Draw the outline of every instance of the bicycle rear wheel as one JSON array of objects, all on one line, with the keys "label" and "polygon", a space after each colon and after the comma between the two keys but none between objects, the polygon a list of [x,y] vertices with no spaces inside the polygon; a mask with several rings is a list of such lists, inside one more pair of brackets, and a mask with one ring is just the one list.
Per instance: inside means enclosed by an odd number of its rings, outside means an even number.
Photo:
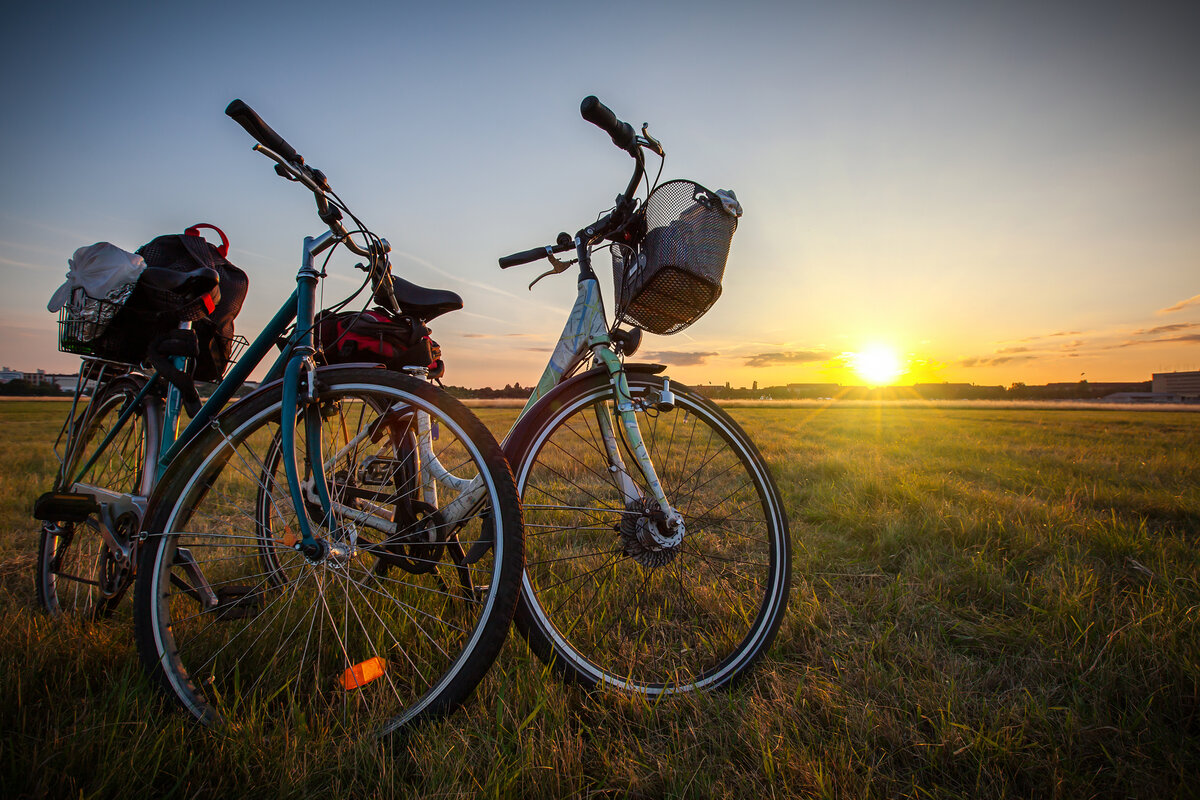
[{"label": "bicycle rear wheel", "polygon": [[[142,403],[84,476],[76,474],[91,458],[146,382],[141,375],[123,375],[101,386],[75,423],[75,434],[67,446],[67,458],[54,491],[92,493],[102,502],[115,495],[149,495],[154,479],[153,449],[149,445],[161,426],[160,406],[153,398]],[[101,522],[93,517],[81,522],[48,522],[43,524],[36,573],[36,588],[40,604],[50,613],[101,616],[112,613],[132,581],[132,566],[111,550],[100,532]],[[128,543],[139,530],[140,519],[132,503],[124,512],[113,512],[114,535]]]},{"label": "bicycle rear wheel", "polygon": [[598,421],[601,414],[613,419],[612,388],[606,374],[585,374],[561,385],[517,425],[506,446],[522,498],[527,535],[526,565],[516,623],[536,654],[566,679],[652,696],[725,686],[737,680],[769,647],[785,613],[790,581],[790,544],[784,507],[766,464],[740,427],[713,403],[673,382],[674,407],[656,409],[664,379],[630,371],[628,380],[643,439],[666,495],[685,520],[686,536],[677,547],[661,547],[648,534],[660,521],[636,461],[622,440],[616,444],[644,499],[627,505],[614,473]]},{"label": "bicycle rear wheel", "polygon": [[[487,670],[504,641],[516,603],[522,559],[521,515],[511,474],[495,439],[459,402],[425,382],[384,370],[346,367],[319,370],[317,402],[306,413],[319,415],[321,457],[334,512],[324,517],[310,468],[300,464],[301,499],[326,552],[310,558],[296,548],[301,530],[281,463],[280,393],[266,392],[241,400],[192,443],[169,470],[151,513],[137,584],[134,620],[143,664],[186,709],[203,722],[302,717],[354,736],[368,731],[386,734],[417,718],[446,713],[462,702]],[[421,470],[411,434],[418,412],[428,414],[437,433],[432,445],[441,464],[461,478],[474,480],[478,496],[455,523],[449,492],[436,504],[411,477]],[[297,461],[305,454],[305,425],[297,424]]]}]

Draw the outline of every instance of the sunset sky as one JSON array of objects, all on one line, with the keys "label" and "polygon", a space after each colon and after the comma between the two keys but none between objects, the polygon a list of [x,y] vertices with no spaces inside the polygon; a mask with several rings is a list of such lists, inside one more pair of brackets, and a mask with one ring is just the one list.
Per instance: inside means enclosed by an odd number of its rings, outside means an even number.
[{"label": "sunset sky", "polygon": [[[250,275],[252,292],[237,329],[252,337],[291,290],[303,236],[321,232],[309,194],[277,178],[223,109],[234,97],[245,100],[319,168],[362,220],[393,243],[395,271],[416,283],[459,291],[467,307],[434,322],[454,385],[534,384],[575,294],[569,274],[525,289],[544,265],[499,271],[497,256],[550,242],[560,230],[574,231],[608,207],[629,176],[630,160],[578,114],[579,100],[592,92],[635,126],[647,121],[668,152],[664,174],[736,191],[746,210],[731,251],[722,298],[708,315],[679,336],[646,338],[639,358],[671,364],[673,376],[691,383],[870,382],[866,362],[892,364],[896,383],[1148,380],[1151,373],[1200,367],[1200,3],[914,2],[883,3],[376,3],[26,4],[6,14],[0,58],[5,101],[0,132],[0,364],[21,370],[75,371],[78,359],[56,352],[55,318],[44,309],[76,247],[108,240],[131,251],[156,236],[205,220],[223,227],[233,242],[230,258]],[[350,259],[336,259],[324,296],[332,304],[358,282]]]}]

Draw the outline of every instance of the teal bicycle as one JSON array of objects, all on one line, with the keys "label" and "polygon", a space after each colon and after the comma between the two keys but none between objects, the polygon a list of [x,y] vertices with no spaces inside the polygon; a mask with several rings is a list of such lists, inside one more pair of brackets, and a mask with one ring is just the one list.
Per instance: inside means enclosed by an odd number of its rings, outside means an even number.
[{"label": "teal bicycle", "polygon": [[[340,725],[348,732],[388,733],[415,719],[447,713],[465,699],[491,664],[503,643],[517,603],[523,545],[521,513],[513,480],[498,442],[465,407],[430,383],[421,365],[400,374],[370,363],[317,366],[314,327],[318,282],[326,273],[316,260],[340,245],[363,258],[372,297],[379,304],[425,321],[462,306],[454,293],[417,287],[391,275],[387,242],[367,230],[330,188],[327,180],[240,100],[225,110],[260,143],[253,149],[275,161],[277,173],[310,189],[327,231],[304,241],[296,289],[181,431],[180,390],[155,371],[85,355],[79,389],[60,442],[65,442],[55,489],[38,500],[35,516],[44,521],[37,577],[39,598],[49,611],[93,616],[110,612],[134,584],[134,625],[140,658],[154,680],[201,722],[300,717]],[[261,386],[235,402],[229,402],[256,366],[279,348]],[[348,231],[343,212],[358,226]]]}]

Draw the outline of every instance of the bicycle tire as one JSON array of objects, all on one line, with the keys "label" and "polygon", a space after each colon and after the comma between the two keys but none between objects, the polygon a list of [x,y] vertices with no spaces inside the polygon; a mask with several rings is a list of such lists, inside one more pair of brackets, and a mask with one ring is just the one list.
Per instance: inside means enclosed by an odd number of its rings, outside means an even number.
[{"label": "bicycle tire", "polygon": [[[55,482],[55,492],[85,492],[94,489],[128,495],[148,496],[154,483],[154,454],[149,442],[161,427],[161,409],[155,400],[144,401],[91,468],[75,482],[76,472],[91,456],[115,424],[126,405],[134,400],[146,382],[143,376],[130,374],[115,378],[100,387],[74,424],[75,433],[67,445],[67,460]],[[39,602],[48,613],[100,617],[112,614],[132,582],[132,563],[121,566],[101,535],[98,520],[91,518],[83,522],[49,522],[42,525],[35,582]],[[131,541],[140,528],[138,515],[132,510],[115,519],[119,534]]]},{"label": "bicycle tire", "polygon": [[[645,541],[646,526],[654,524],[652,502],[629,510],[610,469],[595,413],[612,414],[612,388],[607,374],[597,370],[573,378],[542,399],[515,428],[505,445],[523,501],[526,531],[526,565],[516,623],[534,653],[565,680],[652,696],[734,685],[770,646],[785,614],[790,582],[790,536],[780,494],[761,455],[741,428],[717,406],[673,381],[674,407],[658,411],[664,379],[635,371],[626,373],[644,441],[667,497],[684,518],[687,534],[679,546],[665,548]],[[645,496],[649,494],[626,443],[621,445],[624,463]]]},{"label": "bicycle tire", "polygon": [[[236,403],[190,443],[164,477],[150,510],[135,592],[135,631],[142,662],[155,681],[201,722],[208,724],[250,719],[290,719],[297,715],[356,737],[369,730],[384,736],[411,722],[451,712],[469,695],[501,649],[515,609],[522,561],[521,514],[511,473],[492,434],[458,401],[424,381],[379,369],[335,366],[317,372],[317,398],[329,495],[346,510],[335,520],[314,518],[314,532],[342,547],[342,555],[312,562],[294,548],[298,527],[287,483],[272,477],[270,449],[280,441],[281,388],[262,390]],[[483,479],[484,503],[451,538],[448,526],[418,526],[371,540],[370,527],[346,523],[355,509],[398,517],[406,495],[368,482],[366,470],[390,467],[385,454],[368,467],[372,436],[391,424],[377,408],[397,416],[420,408],[439,426],[438,455],[460,477]],[[434,570],[417,574],[392,566],[392,550],[411,552],[420,548],[426,562],[436,562]],[[470,592],[447,585],[442,567],[457,577],[466,571],[479,577]],[[469,564],[446,556],[478,542],[485,551]],[[443,544],[415,540],[436,530]],[[274,526],[261,524],[264,502]],[[297,460],[307,462],[302,441],[297,443]]]}]

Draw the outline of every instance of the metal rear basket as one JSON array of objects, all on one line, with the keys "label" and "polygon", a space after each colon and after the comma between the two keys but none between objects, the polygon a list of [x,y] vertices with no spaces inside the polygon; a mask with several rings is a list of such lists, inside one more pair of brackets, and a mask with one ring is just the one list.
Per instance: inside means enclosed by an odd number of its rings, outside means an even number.
[{"label": "metal rear basket", "polygon": [[249,341],[245,336],[236,334],[231,337],[227,337],[217,334],[214,338],[224,344],[229,354],[227,361],[221,375],[222,380],[228,373],[230,368],[237,363],[243,353],[249,345]]},{"label": "metal rear basket", "polygon": [[632,324],[652,333],[665,335],[679,332],[699,319],[718,299],[732,237],[737,225],[737,218],[724,210],[721,198],[715,193],[689,180],[673,180],[660,185],[651,192],[633,225],[644,230],[636,246],[613,245],[612,252],[617,321]]}]

